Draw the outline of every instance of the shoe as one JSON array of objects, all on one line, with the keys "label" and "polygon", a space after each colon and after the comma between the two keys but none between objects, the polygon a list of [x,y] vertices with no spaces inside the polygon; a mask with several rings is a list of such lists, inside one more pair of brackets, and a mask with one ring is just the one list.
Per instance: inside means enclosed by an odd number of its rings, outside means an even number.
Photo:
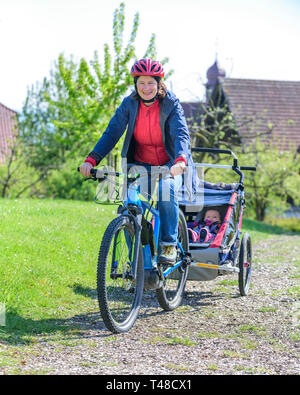
[{"label": "shoe", "polygon": [[207,231],[204,227],[203,229],[201,229],[199,236],[199,242],[201,243],[205,241],[207,235]]},{"label": "shoe", "polygon": [[176,262],[177,252],[176,247],[174,246],[162,246],[161,249],[161,253],[159,257],[159,263],[166,263],[173,264]]}]

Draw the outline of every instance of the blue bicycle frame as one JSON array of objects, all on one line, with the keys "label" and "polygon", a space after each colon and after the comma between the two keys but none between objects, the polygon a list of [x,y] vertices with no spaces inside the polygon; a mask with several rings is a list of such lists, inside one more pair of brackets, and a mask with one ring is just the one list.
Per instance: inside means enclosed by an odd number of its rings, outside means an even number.
[{"label": "blue bicycle frame", "polygon": [[[124,206],[135,205],[141,208],[144,216],[146,214],[147,210],[153,215],[154,219],[154,232],[155,246],[158,246],[159,240],[160,220],[159,211],[152,206],[148,201],[141,200],[139,197],[139,188],[134,182],[128,186],[127,200],[124,201]],[[143,256],[144,260],[144,270],[149,271],[157,268],[157,254],[155,253],[153,258],[151,251],[150,246],[150,244],[142,245]],[[178,262],[162,271],[163,277],[165,278],[172,272],[182,265],[183,260],[179,260]],[[177,241],[177,245],[181,252],[184,257],[185,253],[178,239]]]}]

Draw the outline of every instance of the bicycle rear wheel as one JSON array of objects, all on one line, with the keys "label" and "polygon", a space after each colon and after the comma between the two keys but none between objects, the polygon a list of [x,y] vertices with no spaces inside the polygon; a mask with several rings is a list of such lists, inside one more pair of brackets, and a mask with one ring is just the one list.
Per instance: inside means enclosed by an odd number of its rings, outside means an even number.
[{"label": "bicycle rear wheel", "polygon": [[[166,311],[172,311],[180,305],[182,300],[187,278],[188,272],[188,266],[182,265],[176,269],[165,279],[162,287],[156,290],[157,299],[161,307]],[[178,239],[184,251],[187,252],[188,250],[188,234],[186,221],[183,212],[179,209],[179,218]],[[181,250],[177,246],[177,262],[183,258]]]},{"label": "bicycle rear wheel", "polygon": [[[102,318],[107,328],[114,333],[128,332],[134,324],[140,308],[143,291],[144,277],[143,259],[141,245],[140,245],[136,261],[134,260],[135,252],[135,227],[128,217],[121,216],[114,219],[109,225],[104,233],[98,257],[97,278],[97,289],[99,306]],[[133,277],[136,268],[136,278]]]}]

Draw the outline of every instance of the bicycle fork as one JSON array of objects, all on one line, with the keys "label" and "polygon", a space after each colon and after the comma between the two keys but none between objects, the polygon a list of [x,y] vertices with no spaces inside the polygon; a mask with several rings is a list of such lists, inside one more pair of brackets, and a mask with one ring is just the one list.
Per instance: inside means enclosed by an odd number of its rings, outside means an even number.
[{"label": "bicycle fork", "polygon": [[[134,234],[133,239],[130,235],[129,232],[124,229],[124,236],[125,240],[122,240],[122,234],[123,233],[119,232],[115,240],[114,245],[112,261],[111,265],[110,278],[112,279],[123,278],[126,280],[130,280],[132,281],[136,279],[137,272],[137,267],[136,263],[139,257],[140,240],[141,228],[141,215],[133,215],[128,213],[126,214],[122,214],[124,217],[129,218],[130,222],[132,222],[134,227]],[[122,243],[126,242],[128,249],[128,260],[126,268],[122,272],[118,272],[119,258],[121,254]]]}]

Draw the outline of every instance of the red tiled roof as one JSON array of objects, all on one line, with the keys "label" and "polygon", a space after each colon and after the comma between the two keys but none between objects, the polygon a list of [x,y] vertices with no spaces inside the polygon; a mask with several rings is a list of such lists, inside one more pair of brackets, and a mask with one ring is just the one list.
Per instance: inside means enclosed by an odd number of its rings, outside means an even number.
[{"label": "red tiled roof", "polygon": [[[223,78],[221,82],[231,110],[240,125],[244,123],[246,117],[256,117],[260,119],[262,123],[256,122],[256,130],[260,132],[265,131],[272,123],[273,131],[272,141],[280,147],[284,149],[300,147],[300,81],[284,81],[245,79]],[[239,127],[239,133],[243,138],[249,134],[249,127],[244,125]]]},{"label": "red tiled roof", "polygon": [[14,138],[14,134],[16,126],[16,112],[12,110],[0,103],[0,163],[3,163],[5,160],[5,156],[9,150],[9,142]]}]

